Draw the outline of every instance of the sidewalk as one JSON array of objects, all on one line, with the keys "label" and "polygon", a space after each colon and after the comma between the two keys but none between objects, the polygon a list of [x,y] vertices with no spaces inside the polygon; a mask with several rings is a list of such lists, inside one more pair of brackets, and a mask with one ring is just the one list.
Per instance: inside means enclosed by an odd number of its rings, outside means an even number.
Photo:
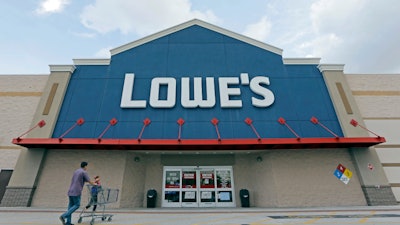
[{"label": "sidewalk", "polygon": [[[94,224],[122,225],[221,225],[249,225],[278,224],[312,224],[316,225],[353,224],[381,224],[383,225],[400,224],[400,205],[394,206],[376,206],[309,208],[157,208],[149,209],[145,208],[131,209],[106,209],[106,214],[111,214],[111,221],[108,221],[109,217],[103,218],[100,210],[98,213],[99,217],[95,218]],[[23,207],[14,208],[0,207],[0,225],[60,225],[59,216],[65,209],[61,208],[55,209]],[[84,225],[91,224],[92,216],[87,217],[83,217],[80,224]],[[73,223],[78,224],[80,209],[73,214]]]}]

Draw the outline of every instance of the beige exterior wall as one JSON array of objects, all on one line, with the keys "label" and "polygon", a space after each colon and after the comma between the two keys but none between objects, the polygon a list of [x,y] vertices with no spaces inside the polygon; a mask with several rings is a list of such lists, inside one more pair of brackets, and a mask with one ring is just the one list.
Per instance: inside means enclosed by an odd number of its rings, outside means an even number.
[{"label": "beige exterior wall", "polygon": [[349,74],[351,75],[346,75],[346,79],[351,89],[356,100],[357,104],[364,119],[367,120],[376,118],[380,120],[385,119],[391,119],[400,120],[400,74],[384,75],[362,74],[364,75]]},{"label": "beige exterior wall", "polygon": [[[88,172],[91,178],[98,174],[101,178],[101,185],[106,188],[119,189],[119,197],[118,202],[107,204],[107,208],[137,208],[146,206],[145,195],[148,189],[155,188],[159,194],[161,193],[162,171],[162,167],[160,163],[160,155],[142,155],[129,151],[77,150],[48,150],[43,163],[43,168],[32,203],[32,207],[60,207],[64,208],[68,203],[67,193],[73,172],[79,167],[81,161],[89,161]],[[89,200],[88,190],[84,189],[82,196],[82,205],[87,204]],[[139,157],[139,161],[134,161],[135,157]],[[161,201],[158,198],[159,206]]]},{"label": "beige exterior wall", "polygon": [[[329,149],[316,149],[314,150],[280,150],[246,154],[236,154],[232,157],[223,157],[216,156],[212,164],[219,166],[227,164],[225,158],[230,158],[229,162],[233,163],[236,206],[241,207],[239,190],[243,188],[248,189],[250,193],[250,206],[265,207],[295,207],[330,206],[367,205],[356,173],[347,185],[336,178],[333,173],[339,162],[346,166],[351,170],[355,172],[350,155],[347,150]],[[146,190],[155,188],[158,192],[157,207],[161,207],[162,189],[162,176],[163,166],[178,165],[184,165],[197,158],[199,166],[205,165],[209,166],[212,155],[170,155],[180,159],[181,163],[168,160],[160,160],[164,157],[159,154],[139,154],[127,151],[62,150],[49,150],[45,158],[42,171],[32,203],[33,207],[65,207],[67,203],[67,193],[71,177],[74,170],[79,167],[80,161],[85,160],[89,161],[88,173],[92,177],[100,174],[103,186],[120,189],[119,202],[107,205],[108,208],[129,208],[146,207]],[[82,196],[82,205],[88,202],[88,193],[86,189]],[[255,160],[259,156],[263,157],[262,161]],[[139,157],[140,161],[135,161],[134,157]],[[171,162],[165,165],[162,163]]]},{"label": "beige exterior wall", "polygon": [[[353,173],[353,176],[347,185],[343,183],[333,175],[336,168],[339,163],[347,167],[351,171],[355,171],[351,157],[347,149],[315,149],[313,150],[283,150],[267,151],[260,154],[240,155],[236,155],[236,161],[234,166],[235,188],[237,202],[237,206],[240,206],[240,198],[238,194],[241,188],[245,188],[249,190],[250,194],[250,205],[260,207],[301,207],[324,206],[333,206],[366,205],[366,203],[357,174]],[[263,160],[260,162],[256,160],[257,156],[261,156]],[[249,183],[253,183],[250,187]]]},{"label": "beige exterior wall", "polygon": [[375,147],[386,175],[398,202],[400,202],[400,134],[399,130],[400,124],[400,74],[385,74],[381,75],[371,74],[351,74],[346,76],[348,82],[363,118],[368,129],[386,138],[387,142]]},{"label": "beige exterior wall", "polygon": [[[251,204],[263,207],[278,207],[293,206],[292,202],[297,202],[298,206],[331,205],[366,205],[356,172],[349,184],[345,185],[333,176],[334,169],[339,162],[353,170],[351,157],[346,150],[324,149],[326,150],[305,150],[271,151],[260,154],[236,154],[233,167],[235,180],[236,204],[240,205],[239,189],[244,188],[249,189]],[[140,163],[133,160],[137,153],[120,151],[50,150],[46,155],[43,163],[44,168],[39,179],[38,188],[32,200],[32,206],[55,207],[65,207],[67,200],[66,194],[72,173],[79,165],[80,161],[85,160],[90,162],[89,173],[92,177],[100,173],[104,185],[114,188],[119,188],[121,193],[119,202],[109,206],[122,208],[139,207],[145,207],[145,192],[151,188],[156,188],[161,198],[162,165],[161,156],[157,154],[147,155],[139,155]],[[363,75],[347,74],[345,76],[365,123],[370,130],[386,138],[387,142],[375,147],[389,182],[398,201],[400,201],[400,140],[399,136],[400,118],[400,75]],[[2,127],[0,131],[0,169],[14,169],[21,147],[11,144],[11,140],[29,129],[44,88],[48,79],[48,75],[2,75],[0,79],[0,123]],[[245,186],[250,181],[258,180],[252,187]],[[258,163],[255,159],[259,155],[263,156],[263,161]],[[82,200],[83,205],[87,197],[86,192]],[[156,206],[160,206],[159,198]]]},{"label": "beige exterior wall", "polygon": [[14,169],[16,163],[21,149],[23,148],[11,143],[12,139],[17,137],[30,129],[30,125],[48,78],[48,75],[0,75],[0,122],[1,126],[0,133],[0,169]]},{"label": "beige exterior wall", "polygon": [[[89,161],[88,172],[92,179],[96,174],[101,176],[102,185],[114,188],[121,189],[123,180],[123,176],[125,169],[127,152],[121,151],[102,151],[68,150],[48,150],[43,163],[43,169],[39,178],[38,185],[32,201],[32,206],[49,207],[64,207],[68,205],[68,199],[67,194],[73,172],[80,167],[81,161]],[[84,190],[82,197],[82,204],[86,204],[88,199],[87,190]],[[114,204],[110,204],[109,207],[119,207],[119,203]]]}]

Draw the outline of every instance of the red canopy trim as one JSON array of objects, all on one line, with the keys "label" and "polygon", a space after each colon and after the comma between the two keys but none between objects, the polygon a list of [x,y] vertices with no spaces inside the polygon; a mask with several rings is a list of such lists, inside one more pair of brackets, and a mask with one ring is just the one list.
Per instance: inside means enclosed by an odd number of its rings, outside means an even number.
[{"label": "red canopy trim", "polygon": [[13,140],[12,143],[25,147],[30,148],[65,149],[94,149],[117,150],[251,150],[284,149],[315,149],[364,147],[368,147],[386,142],[385,138],[374,133],[361,125],[353,119],[349,122],[355,127],[359,126],[378,137],[340,137],[334,133],[321,123],[314,117],[311,118],[311,122],[320,126],[335,137],[327,138],[305,138],[301,137],[287,124],[285,118],[278,118],[279,123],[286,126],[297,138],[261,138],[254,126],[253,127],[251,118],[246,118],[244,122],[251,127],[257,138],[222,139],[218,129],[218,119],[214,118],[210,121],[215,127],[218,139],[182,139],[180,130],[185,121],[180,118],[177,122],[179,125],[178,139],[142,139],[142,134],[144,130],[151,122],[147,117],[143,122],[143,126],[140,134],[137,139],[103,139],[102,137],[108,129],[119,121],[114,118],[110,120],[108,125],[98,138],[64,138],[69,132],[77,126],[81,126],[84,122],[83,118],[78,119],[74,125],[58,138],[23,138],[21,137],[38,127],[42,127],[47,123],[43,120],[23,134]]},{"label": "red canopy trim", "polygon": [[369,147],[386,142],[385,137],[335,137],[333,138],[270,138],[232,139],[168,139],[109,139],[87,138],[17,138],[13,139],[12,143],[29,148],[64,149],[92,149],[115,150],[257,150],[266,149],[314,149],[364,147]]}]

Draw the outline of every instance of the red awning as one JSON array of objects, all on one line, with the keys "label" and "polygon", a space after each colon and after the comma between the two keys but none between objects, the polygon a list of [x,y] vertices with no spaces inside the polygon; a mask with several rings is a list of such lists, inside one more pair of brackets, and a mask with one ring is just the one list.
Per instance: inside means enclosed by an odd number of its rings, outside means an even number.
[{"label": "red awning", "polygon": [[13,139],[12,143],[18,145],[29,148],[64,149],[92,149],[115,150],[245,150],[278,149],[295,149],[340,148],[363,147],[369,147],[386,142],[385,137],[335,137],[331,138],[282,138],[238,139],[174,139],[107,139],[85,138],[17,138]]}]

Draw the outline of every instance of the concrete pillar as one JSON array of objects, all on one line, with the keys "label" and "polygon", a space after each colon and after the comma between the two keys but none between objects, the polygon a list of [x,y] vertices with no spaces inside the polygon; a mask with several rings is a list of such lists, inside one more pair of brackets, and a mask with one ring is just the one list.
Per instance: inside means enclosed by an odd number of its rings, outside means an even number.
[{"label": "concrete pillar", "polygon": [[[355,100],[350,89],[343,72],[344,65],[332,64],[321,64],[318,68],[322,73],[329,92],[343,132],[345,137],[368,137],[370,136],[369,132],[359,127],[355,127],[349,123],[353,119],[357,121],[360,125],[365,126],[362,116],[358,108]],[[369,205],[393,205],[397,204],[393,193],[387,179],[384,171],[374,147],[365,148],[350,148],[349,150],[353,158],[357,174],[358,174],[366,200]],[[373,165],[374,169],[372,170],[368,168],[369,163]]]},{"label": "concrete pillar", "polygon": [[[47,124],[43,127],[34,129],[26,135],[26,138],[51,138],[65,94],[71,75],[75,68],[73,65],[57,65],[53,66],[50,66],[50,74],[41,99],[34,115],[31,125],[33,128],[39,121],[44,120]],[[34,194],[41,169],[47,150],[43,148],[37,148],[33,149],[25,149],[21,151],[12,175],[3,198],[1,202],[1,206],[7,207],[24,206],[22,207],[30,206],[32,198]]]}]

